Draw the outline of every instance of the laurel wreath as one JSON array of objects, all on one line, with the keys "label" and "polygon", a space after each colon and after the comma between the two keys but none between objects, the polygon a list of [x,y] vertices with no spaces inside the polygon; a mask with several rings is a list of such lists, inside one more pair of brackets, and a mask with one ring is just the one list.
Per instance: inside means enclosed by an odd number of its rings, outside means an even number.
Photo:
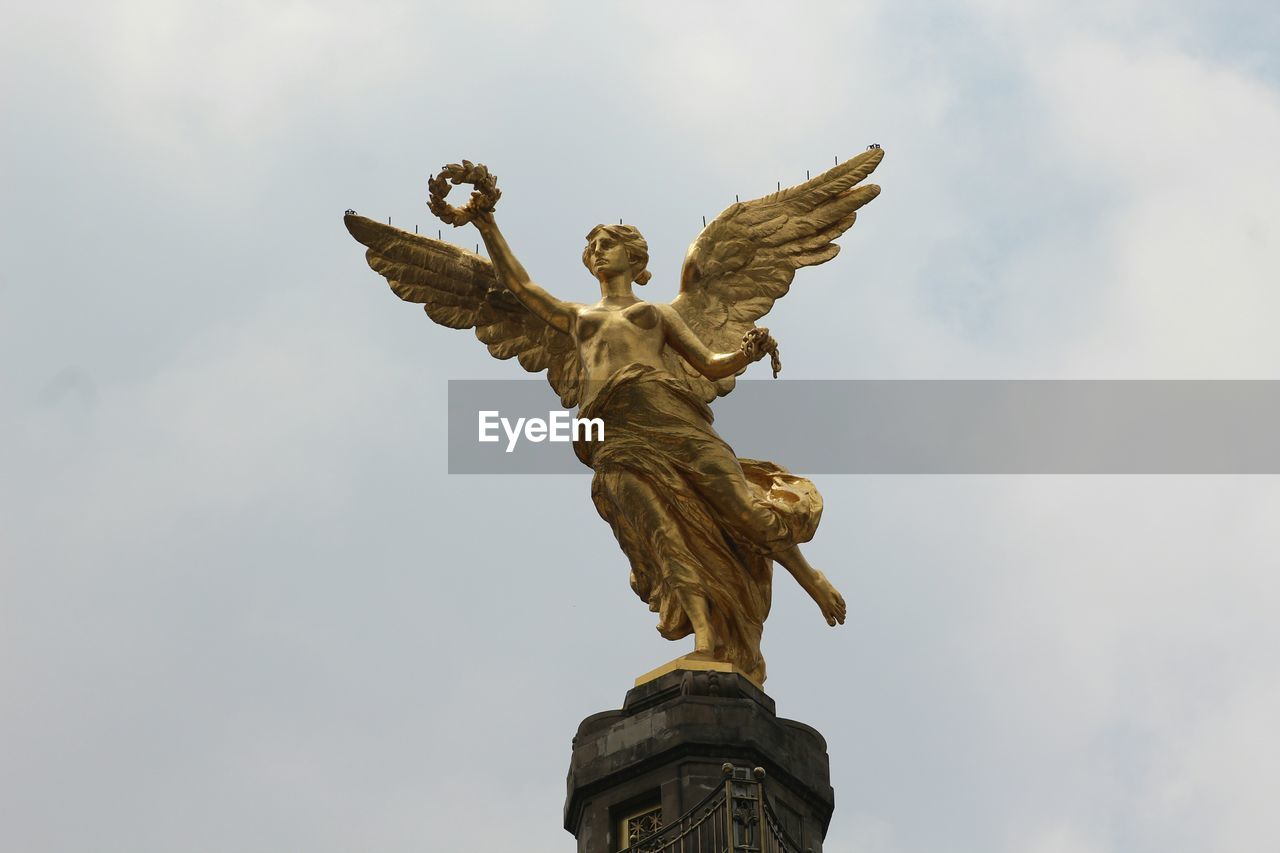
[{"label": "laurel wreath", "polygon": [[[496,176],[489,173],[486,166],[464,160],[459,164],[449,164],[443,167],[440,173],[428,181],[429,191],[428,208],[441,220],[456,227],[470,222],[480,214],[493,211],[501,194],[496,185]],[[472,185],[474,189],[467,204],[462,209],[449,204],[445,199],[452,187],[463,183]]]}]

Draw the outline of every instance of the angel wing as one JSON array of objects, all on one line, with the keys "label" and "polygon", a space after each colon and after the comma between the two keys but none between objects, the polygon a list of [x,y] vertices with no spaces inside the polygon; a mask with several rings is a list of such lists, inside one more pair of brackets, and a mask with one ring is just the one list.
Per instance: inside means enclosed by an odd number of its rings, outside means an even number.
[{"label": "angel wing", "polygon": [[[742,337],[788,291],[797,269],[834,259],[840,248],[833,241],[854,224],[857,210],[880,194],[879,186],[858,184],[876,168],[884,154],[877,146],[804,183],[745,203],[736,203],[724,210],[691,244],[682,269],[680,293],[671,303],[691,329],[714,351],[735,351],[741,344]],[[735,377],[712,381],[704,378],[675,353],[668,350],[668,369],[688,377],[691,386],[708,402],[733,390]]]},{"label": "angel wing", "polygon": [[370,267],[388,280],[393,292],[404,301],[423,304],[427,315],[438,324],[457,329],[472,328],[494,357],[501,359],[516,357],[525,370],[535,373],[546,370],[548,380],[566,408],[577,405],[580,387],[580,365],[573,339],[535,316],[499,283],[491,261],[459,247],[398,229],[349,212],[343,222],[354,238],[369,248],[365,256]]}]

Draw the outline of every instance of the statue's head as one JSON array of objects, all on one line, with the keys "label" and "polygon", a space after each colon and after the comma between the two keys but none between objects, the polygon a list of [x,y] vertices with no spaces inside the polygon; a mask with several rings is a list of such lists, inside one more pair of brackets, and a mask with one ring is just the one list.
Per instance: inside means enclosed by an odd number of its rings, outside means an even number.
[{"label": "statue's head", "polygon": [[652,276],[647,269],[648,255],[647,243],[635,227],[628,225],[601,225],[594,226],[587,236],[587,244],[582,255],[584,264],[596,277],[613,273],[627,273],[636,284],[645,285]]}]

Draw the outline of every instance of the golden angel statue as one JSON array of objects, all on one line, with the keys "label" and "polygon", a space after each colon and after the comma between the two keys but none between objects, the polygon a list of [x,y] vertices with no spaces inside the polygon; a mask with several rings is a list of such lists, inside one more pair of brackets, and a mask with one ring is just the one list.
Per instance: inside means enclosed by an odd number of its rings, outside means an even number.
[{"label": "golden angel statue", "polygon": [[[799,546],[813,537],[822,511],[822,498],[811,482],[769,462],[739,458],[714,430],[709,402],[733,389],[736,376],[765,355],[778,353],[772,336],[756,324],[788,290],[797,269],[831,260],[840,249],[833,241],[854,224],[857,210],[877,196],[880,187],[861,183],[882,160],[882,149],[874,147],[800,185],[727,208],[696,237],[683,262],[679,293],[669,304],[643,301],[632,289],[649,281],[647,244],[636,227],[599,224],[589,232],[581,260],[599,283],[600,300],[589,304],[562,300],[535,284],[509,247],[493,216],[498,193],[493,176],[480,164],[450,165],[431,182],[431,210],[450,224],[474,223],[482,236],[489,260],[451,244],[400,230],[348,212],[344,224],[367,249],[367,261],[401,300],[423,304],[430,319],[451,328],[472,329],[495,358],[516,358],[527,372],[544,372],[565,407],[579,406],[579,417],[603,419],[604,440],[574,442],[575,453],[594,473],[590,495],[630,562],[632,589],[658,616],[658,630],[667,640],[694,636],[694,651],[685,659],[727,662],[760,685],[766,677],[760,642],[771,601],[773,562],[781,563],[815,601],[830,626],[845,622],[846,602],[825,576],[807,561]],[[470,203],[461,210],[444,203],[448,182],[475,185]]]}]

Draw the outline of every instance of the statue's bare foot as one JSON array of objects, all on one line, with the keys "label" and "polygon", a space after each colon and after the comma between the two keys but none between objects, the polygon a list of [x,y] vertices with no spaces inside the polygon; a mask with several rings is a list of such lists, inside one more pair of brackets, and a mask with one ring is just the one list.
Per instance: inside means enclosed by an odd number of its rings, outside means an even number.
[{"label": "statue's bare foot", "polygon": [[683,656],[683,659],[697,661],[715,661],[719,659],[709,650],[695,648],[695,650]]},{"label": "statue's bare foot", "polygon": [[824,617],[829,625],[834,626],[845,622],[847,611],[846,603],[842,596],[820,571],[814,571],[813,587],[809,592],[819,606]]}]

